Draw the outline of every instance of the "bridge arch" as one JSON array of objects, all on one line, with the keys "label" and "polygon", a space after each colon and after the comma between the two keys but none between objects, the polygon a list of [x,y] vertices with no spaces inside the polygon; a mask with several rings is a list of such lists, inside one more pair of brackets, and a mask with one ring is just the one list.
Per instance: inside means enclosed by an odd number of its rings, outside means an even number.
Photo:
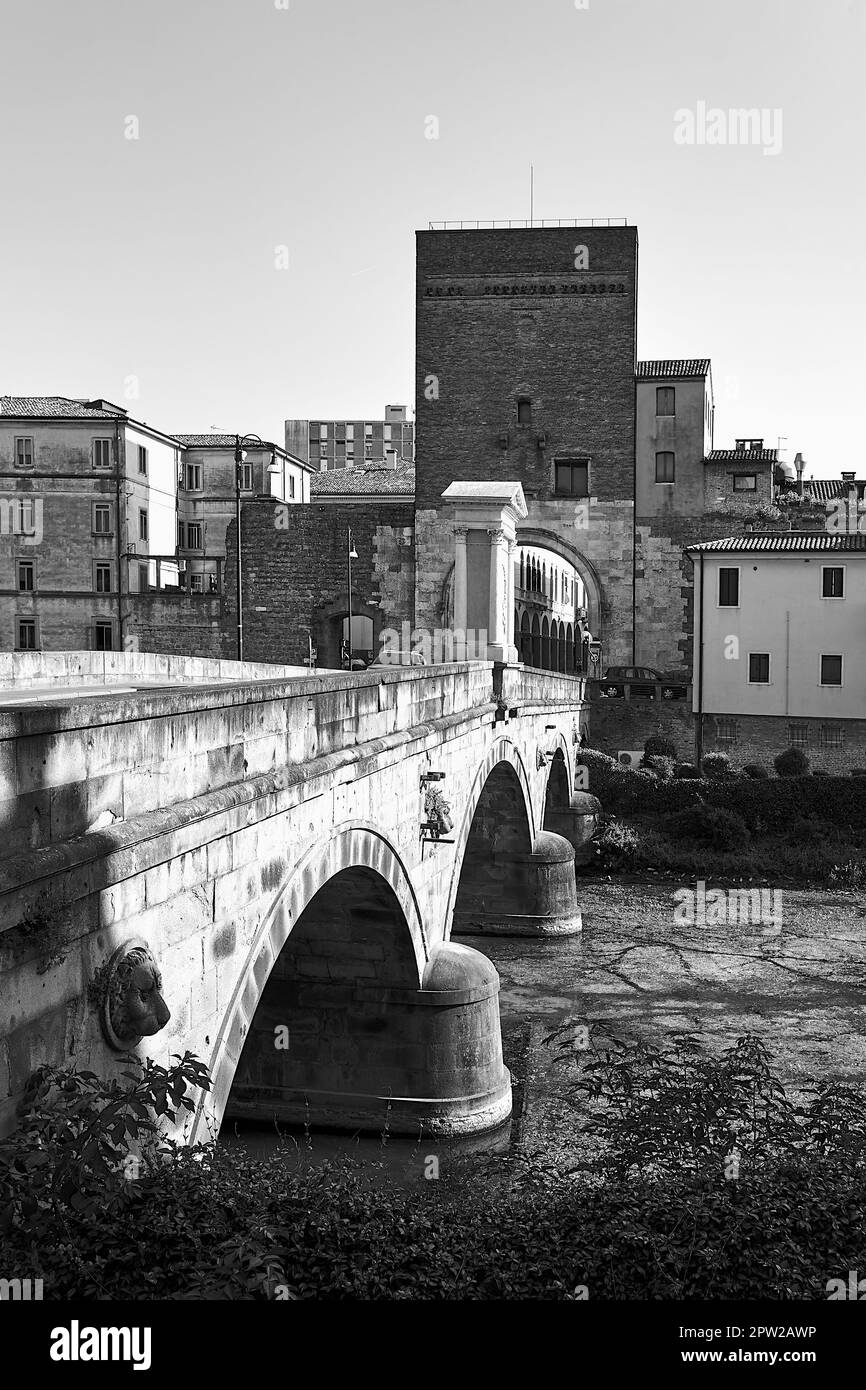
[{"label": "bridge arch", "polygon": [[477,771],[471,787],[462,819],[455,835],[456,845],[443,927],[444,940],[450,939],[456,902],[475,816],[487,787],[496,770],[506,768],[515,796],[515,808],[518,813],[518,823],[522,812],[524,825],[517,824],[517,832],[525,841],[522,847],[526,852],[530,851],[537,832],[537,819],[533,803],[530,779],[520,752],[509,737],[503,736],[493,744]]},{"label": "bridge arch", "polygon": [[291,870],[260,927],[245,960],[211,1052],[210,1065],[212,1089],[196,1111],[189,1140],[194,1143],[209,1138],[208,1130],[218,1131],[248,1032],[267,984],[292,931],[321,892],[339,876],[360,869],[382,884],[384,896],[393,899],[395,923],[407,933],[406,954],[413,962],[412,985],[419,987],[429,952],[429,944],[417,898],[408,873],[394,846],[373,826],[363,822],[351,822],[337,828],[326,842],[313,846]]},{"label": "bridge arch", "polygon": [[604,626],[603,592],[599,574],[591,562],[576,548],[556,532],[539,526],[521,526],[517,530],[517,545],[532,545],[548,549],[573,566],[580,576],[586,592],[587,622],[594,638],[602,641]]}]

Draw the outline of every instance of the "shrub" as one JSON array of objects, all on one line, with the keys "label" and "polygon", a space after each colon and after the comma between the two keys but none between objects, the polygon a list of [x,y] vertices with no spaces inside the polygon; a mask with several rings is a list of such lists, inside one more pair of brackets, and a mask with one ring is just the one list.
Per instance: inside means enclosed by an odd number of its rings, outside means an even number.
[{"label": "shrub", "polygon": [[800,777],[809,774],[809,758],[799,747],[790,747],[774,758],[774,767],[779,777]]},{"label": "shrub", "polygon": [[749,763],[743,766],[743,774],[752,779],[767,779],[769,775],[768,771],[763,765],[754,763]]},{"label": "shrub", "polygon": [[651,735],[646,741],[644,747],[645,757],[652,756],[660,756],[676,760],[678,755],[675,743],[670,739],[660,735]]},{"label": "shrub", "polygon": [[701,773],[696,765],[688,763],[683,763],[678,765],[675,769],[674,775],[676,779],[687,780],[697,780],[701,778]]},{"label": "shrub", "polygon": [[729,757],[726,753],[715,752],[705,755],[702,760],[701,767],[703,774],[711,780],[721,780],[731,775],[732,770]]},{"label": "shrub", "polygon": [[674,773],[675,762],[673,757],[651,754],[644,754],[641,766],[646,770],[654,774],[662,781],[670,781]]},{"label": "shrub", "polygon": [[667,834],[697,841],[720,851],[743,851],[749,843],[749,832],[743,818],[731,810],[698,803],[663,818],[662,827]]}]

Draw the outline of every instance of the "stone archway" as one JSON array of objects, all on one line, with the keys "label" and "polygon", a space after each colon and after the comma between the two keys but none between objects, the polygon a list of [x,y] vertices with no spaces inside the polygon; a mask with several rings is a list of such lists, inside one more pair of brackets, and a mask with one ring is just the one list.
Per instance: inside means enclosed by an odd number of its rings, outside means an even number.
[{"label": "stone archway", "polygon": [[[334,602],[317,608],[312,615],[313,638],[318,654],[317,664],[321,669],[341,670],[340,652],[343,625],[349,614],[348,593],[344,591]],[[353,593],[352,608],[353,618],[368,618],[372,624],[372,639],[374,656],[379,649],[382,626],[382,613],[379,608],[356,598]]]},{"label": "stone archway", "polygon": [[604,640],[604,604],[601,580],[595,567],[581,552],[555,532],[542,527],[530,525],[519,525],[516,539],[517,545],[534,546],[548,549],[573,566],[582,580],[586,595],[587,621],[594,639]]}]

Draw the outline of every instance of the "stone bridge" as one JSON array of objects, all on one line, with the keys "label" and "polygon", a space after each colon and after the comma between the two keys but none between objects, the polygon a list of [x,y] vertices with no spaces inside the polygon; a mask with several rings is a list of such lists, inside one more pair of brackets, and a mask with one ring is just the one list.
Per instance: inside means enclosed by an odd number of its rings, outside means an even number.
[{"label": "stone bridge", "polygon": [[[56,696],[49,702],[0,708],[3,840],[0,863],[0,1126],[9,1131],[33,1070],[41,1063],[72,1064],[112,1076],[122,1070],[125,1051],[165,1062],[171,1054],[192,1050],[208,1064],[214,1085],[183,1132],[193,1142],[217,1132],[224,1115],[380,1128],[386,1118],[396,1132],[460,1133],[499,1125],[511,1111],[510,1078],[501,1058],[497,973],[484,955],[452,940],[461,930],[539,934],[580,930],[574,863],[592,831],[597,802],[575,787],[575,757],[587,713],[582,680],[477,660],[434,667],[323,674]],[[434,792],[449,805],[452,828],[440,817]]]}]

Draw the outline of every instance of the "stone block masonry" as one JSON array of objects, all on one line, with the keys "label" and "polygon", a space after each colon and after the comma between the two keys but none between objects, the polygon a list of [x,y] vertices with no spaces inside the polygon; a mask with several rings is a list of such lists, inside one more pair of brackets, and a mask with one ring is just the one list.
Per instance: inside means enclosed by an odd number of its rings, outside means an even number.
[{"label": "stone block masonry", "polygon": [[808,758],[812,769],[820,769],[832,774],[846,775],[853,769],[866,768],[866,719],[794,719],[776,716],[705,714],[703,718],[703,753],[726,752],[737,768],[751,762],[761,764],[773,775],[773,759],[793,744],[801,748]]}]

